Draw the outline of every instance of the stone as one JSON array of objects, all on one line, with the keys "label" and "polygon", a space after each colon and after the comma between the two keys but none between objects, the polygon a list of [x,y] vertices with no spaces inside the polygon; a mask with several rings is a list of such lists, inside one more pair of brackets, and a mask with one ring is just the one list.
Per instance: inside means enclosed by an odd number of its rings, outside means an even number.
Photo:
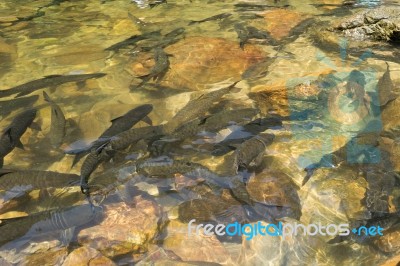
[{"label": "stone", "polygon": [[81,247],[72,251],[66,258],[63,264],[61,265],[66,266],[76,266],[80,265],[84,266],[85,265],[92,266],[97,265],[112,266],[116,265],[113,261],[108,258],[104,256],[98,251],[95,249],[88,247]]},{"label": "stone", "polygon": [[165,48],[165,52],[172,55],[170,58],[170,69],[160,84],[179,89],[200,90],[211,87],[210,85],[228,80],[235,81],[240,80],[243,72],[251,65],[261,61],[266,55],[261,49],[253,45],[248,45],[242,50],[236,42],[230,41],[222,38],[200,37],[189,37]]},{"label": "stone", "polygon": [[249,183],[247,185],[247,189],[251,199],[257,202],[270,206],[276,206],[283,207],[283,209],[288,209],[286,215],[290,215],[294,218],[299,218],[301,214],[300,213],[300,200],[297,194],[296,187],[290,178],[281,172],[276,172],[265,169],[261,173],[257,173],[254,177],[250,179]]},{"label": "stone", "polygon": [[365,40],[371,40],[400,42],[400,7],[394,6],[384,6],[364,11],[362,11],[346,19],[334,28],[340,31],[346,36],[360,41]]},{"label": "stone", "polygon": [[199,235],[195,235],[193,231],[192,235],[188,235],[188,224],[177,222],[179,221],[171,221],[168,225],[166,231],[166,236],[163,243],[164,248],[173,252],[184,261],[191,261],[217,263],[224,265],[231,265],[233,263],[228,252],[215,236],[206,236],[200,231]]},{"label": "stone", "polygon": [[267,30],[274,39],[279,41],[289,36],[292,30],[302,22],[309,18],[308,14],[303,14],[292,10],[286,9],[274,9],[261,14],[260,14],[264,19],[263,24],[256,24],[262,29]]},{"label": "stone", "polygon": [[137,196],[135,199],[137,206],[132,207],[123,202],[109,204],[104,207],[104,220],[100,223],[92,227],[81,230],[78,235],[78,243],[89,246],[98,250],[107,257],[112,257],[129,253],[136,253],[146,251],[148,245],[158,233],[160,217],[160,210],[155,203]]}]

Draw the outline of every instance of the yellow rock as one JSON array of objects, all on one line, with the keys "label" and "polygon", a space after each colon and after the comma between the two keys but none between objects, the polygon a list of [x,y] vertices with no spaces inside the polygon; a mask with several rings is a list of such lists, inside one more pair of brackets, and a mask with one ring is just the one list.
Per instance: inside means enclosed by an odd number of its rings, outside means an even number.
[{"label": "yellow rock", "polygon": [[111,266],[116,265],[113,261],[108,258],[104,256],[98,251],[95,249],[88,247],[80,247],[80,248],[73,250],[67,257],[62,265],[65,266],[87,266],[87,265],[91,266],[98,265]]},{"label": "yellow rock", "polygon": [[165,49],[166,53],[174,55],[170,59],[170,69],[160,84],[180,89],[202,90],[213,84],[228,80],[235,81],[240,80],[243,72],[251,65],[260,61],[265,58],[265,53],[259,48],[253,45],[246,45],[243,51],[236,42],[222,38],[200,37],[189,37],[175,44],[169,46]]},{"label": "yellow rock", "polygon": [[268,31],[274,39],[279,40],[289,36],[291,30],[309,17],[305,14],[302,14],[291,10],[285,9],[273,9],[275,10],[268,11],[260,15],[264,16],[265,22],[260,28]]},{"label": "yellow rock", "polygon": [[206,236],[201,233],[198,235],[193,234],[189,236],[188,233],[188,225],[177,221],[171,221],[168,225],[167,230],[167,234],[163,244],[166,249],[172,251],[184,261],[193,261],[210,262],[229,265],[233,264],[228,252],[221,243],[215,236]]},{"label": "yellow rock", "polygon": [[251,89],[252,92],[248,96],[253,99],[256,103],[258,107],[263,114],[274,113],[284,116],[290,115],[289,105],[287,93],[287,88],[279,83],[275,85],[259,85]]}]

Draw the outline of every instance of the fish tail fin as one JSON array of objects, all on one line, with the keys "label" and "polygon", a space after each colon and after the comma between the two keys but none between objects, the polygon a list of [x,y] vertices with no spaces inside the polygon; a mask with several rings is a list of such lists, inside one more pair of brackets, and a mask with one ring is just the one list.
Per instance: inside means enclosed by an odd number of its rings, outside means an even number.
[{"label": "fish tail fin", "polygon": [[146,116],[142,118],[142,121],[146,123],[151,126],[153,125],[152,120],[147,116]]},{"label": "fish tail fin", "polygon": [[242,80],[240,80],[233,83],[233,84],[229,86],[229,92],[236,93],[241,91],[241,88],[235,87],[237,83],[238,83]]}]

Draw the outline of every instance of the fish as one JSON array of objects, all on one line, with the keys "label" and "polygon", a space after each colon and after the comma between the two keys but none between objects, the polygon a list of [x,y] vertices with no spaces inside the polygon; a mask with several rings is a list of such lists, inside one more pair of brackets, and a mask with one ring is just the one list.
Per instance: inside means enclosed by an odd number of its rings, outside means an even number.
[{"label": "fish", "polygon": [[[142,80],[140,84],[136,86],[136,88],[140,88],[141,87],[145,84],[152,79],[158,83],[165,75],[168,71],[170,67],[170,64],[168,56],[161,47],[156,47],[154,50],[154,56],[155,64],[153,68],[151,69],[149,74],[140,77]],[[131,87],[131,91],[133,88],[135,87]]]},{"label": "fish", "polygon": [[86,158],[81,168],[81,191],[89,197],[89,186],[88,181],[91,174],[100,164],[111,159],[115,155],[116,151],[122,150],[139,141],[143,139],[148,139],[152,137],[163,133],[163,126],[147,126],[149,127],[135,128],[131,129],[123,132],[113,137],[105,143],[100,147],[92,150]]},{"label": "fish", "polygon": [[56,87],[65,83],[74,82],[80,84],[88,79],[99,78],[103,77],[107,74],[103,73],[94,73],[92,74],[85,74],[63,75],[50,75],[40,79],[31,81],[6,90],[0,90],[0,97],[7,97],[14,94],[18,94],[14,97],[17,98],[29,94],[37,90],[49,87],[53,89]]},{"label": "fish", "polygon": [[140,50],[144,52],[148,52],[157,48],[164,48],[173,44],[176,43],[182,39],[181,35],[185,32],[185,29],[181,27],[176,29],[175,29],[168,33],[164,35],[162,39],[161,40],[157,40],[155,44],[146,46],[142,46],[141,45]]},{"label": "fish", "polygon": [[377,86],[379,97],[379,104],[380,106],[384,106],[391,101],[397,98],[398,94],[397,96],[393,91],[394,87],[390,74],[389,64],[386,61],[387,68],[384,74],[383,75],[379,80]]},{"label": "fish", "polygon": [[171,135],[164,138],[163,139],[167,141],[176,140],[180,140],[188,138],[197,135],[197,134],[205,131],[210,132],[214,132],[224,128],[231,123],[241,123],[245,118],[250,119],[255,116],[258,112],[258,110],[253,108],[244,108],[246,109],[229,110],[225,110],[218,113],[207,116],[203,118],[201,117],[196,118],[178,127]]},{"label": "fish", "polygon": [[248,42],[249,39],[269,39],[269,35],[267,32],[259,30],[257,28],[250,26],[246,26],[246,27],[242,24],[238,23],[234,25],[235,30],[237,33],[239,40],[239,45],[241,49],[244,49],[244,45]]},{"label": "fish", "polygon": [[220,13],[222,14],[218,14],[201,20],[196,20],[198,21],[193,20],[188,23],[188,25],[192,25],[197,23],[197,24],[210,21],[223,19],[226,18],[230,17],[233,14],[227,13]]},{"label": "fish", "polygon": [[4,157],[8,154],[16,147],[24,149],[23,145],[20,141],[20,137],[24,134],[27,128],[32,125],[34,118],[35,120],[37,110],[33,108],[23,112],[15,117],[11,123],[3,132],[0,138],[0,169],[3,165],[3,161]]},{"label": "fish", "polygon": [[143,104],[129,111],[123,115],[115,118],[111,122],[111,126],[103,132],[97,140],[92,143],[87,147],[83,149],[67,151],[64,153],[71,154],[76,154],[72,165],[73,166],[82,158],[93,149],[97,149],[107,142],[112,137],[131,128],[140,121],[142,120],[152,125],[152,121],[146,116],[153,110],[153,106],[150,104]]},{"label": "fish", "polygon": [[[33,192],[27,191],[12,191],[7,195],[13,195],[6,200],[4,196],[0,200],[4,200],[0,207],[0,219],[9,217],[18,217],[33,214],[44,211],[48,211],[72,206],[81,201],[82,201],[82,194],[76,189],[79,184],[79,175],[76,175],[73,181],[71,179],[71,186],[60,188],[49,187],[47,188],[41,188]],[[15,212],[21,213],[21,215],[16,216]]]},{"label": "fish", "polygon": [[90,153],[86,158],[82,166],[81,171],[81,190],[83,194],[89,195],[89,186],[88,181],[91,174],[101,163],[110,160],[114,156],[117,151],[123,150],[127,148],[131,145],[139,141],[149,139],[155,136],[163,134],[163,125],[157,126],[150,126],[138,128],[134,128],[123,132],[113,137],[97,149],[93,149]]},{"label": "fish", "polygon": [[207,93],[202,94],[198,97],[194,99],[189,101],[182,109],[178,111],[172,119],[166,124],[165,128],[166,132],[174,132],[179,126],[192,120],[202,115],[210,109],[214,103],[220,99],[223,96],[231,91],[236,92],[235,85],[239,82],[235,82],[227,87]]},{"label": "fish", "polygon": [[111,47],[106,48],[105,51],[109,51],[118,52],[119,50],[124,48],[128,46],[134,45],[140,41],[148,39],[155,37],[160,37],[161,35],[161,31],[159,30],[155,31],[149,32],[148,33],[144,33],[140,35],[134,35],[122,41],[110,46]]},{"label": "fish", "polygon": [[45,101],[49,102],[51,106],[51,123],[49,135],[50,135],[50,144],[55,148],[56,148],[60,147],[63,141],[65,134],[66,119],[60,107],[52,100],[51,99],[47,93],[43,91],[43,94]]},{"label": "fish", "polygon": [[164,135],[164,126],[160,125],[155,126],[150,126],[138,128],[134,128],[123,132],[111,138],[110,140],[104,148],[106,152],[112,156],[114,155],[115,151],[119,151],[123,150],[127,148],[131,145],[143,139],[150,139],[156,136],[160,136]]},{"label": "fish", "polygon": [[244,141],[249,139],[254,136],[255,136],[268,129],[281,128],[282,126],[282,119],[277,118],[273,117],[269,117],[267,118],[258,118],[242,126],[244,133],[250,133],[246,135],[242,138],[238,139],[230,139],[228,136],[227,140],[224,140],[215,145],[211,153],[214,156],[221,156],[235,149],[234,144],[240,144]]},{"label": "fish", "polygon": [[274,139],[274,135],[270,134],[260,134],[242,143],[235,151],[233,155],[233,166],[237,175],[237,170],[246,169],[252,167],[256,167],[260,165],[267,145],[271,144]]},{"label": "fish", "polygon": [[13,188],[24,187],[29,187],[30,190],[52,187],[59,188],[67,187],[72,186],[79,180],[79,176],[75,174],[62,173],[50,171],[30,170],[6,170],[6,172],[0,172],[0,190],[12,190]]},{"label": "fish", "polygon": [[259,113],[260,112],[256,109],[252,108],[243,108],[245,109],[225,110],[218,113],[205,118],[204,125],[204,130],[209,131],[214,131],[219,130],[226,127],[228,125],[233,122],[237,124],[244,121],[249,120]]},{"label": "fish", "polygon": [[47,234],[57,231],[62,231],[84,225],[91,221],[102,213],[102,208],[98,206],[95,206],[87,204],[75,206],[55,211],[46,211],[34,214],[24,217],[6,219],[2,219],[0,225],[0,247],[7,243],[16,239],[22,238],[28,240],[36,235]]},{"label": "fish", "polygon": [[234,25],[234,28],[237,33],[239,41],[239,45],[241,49],[244,49],[244,46],[250,38],[248,31],[245,28],[242,24],[237,23],[237,24]]},{"label": "fish", "polygon": [[0,117],[4,118],[5,117],[15,110],[21,108],[32,107],[33,104],[38,100],[39,96],[37,95],[33,95],[31,96],[14,99],[4,101],[0,101]]},{"label": "fish", "polygon": [[91,151],[87,157],[85,159],[81,167],[80,174],[80,182],[81,192],[89,197],[90,192],[89,191],[89,186],[88,181],[90,176],[97,168],[101,163],[107,161],[111,158],[107,153],[103,151],[103,147]]},{"label": "fish", "polygon": [[186,160],[174,160],[170,158],[166,157],[157,158],[148,160],[141,161],[136,164],[136,173],[150,177],[171,177],[175,174],[179,173],[180,174],[184,174],[192,171],[196,169],[208,169],[200,164],[199,164]]}]

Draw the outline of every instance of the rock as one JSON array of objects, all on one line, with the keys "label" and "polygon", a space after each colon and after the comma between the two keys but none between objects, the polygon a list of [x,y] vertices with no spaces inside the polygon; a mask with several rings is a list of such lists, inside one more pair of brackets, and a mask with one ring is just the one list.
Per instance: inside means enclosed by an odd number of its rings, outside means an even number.
[{"label": "rock", "polygon": [[397,226],[398,227],[394,230],[390,230],[390,232],[385,232],[383,236],[381,236],[374,241],[374,242],[377,246],[381,250],[384,252],[391,253],[399,253],[400,247],[400,228]]},{"label": "rock", "polygon": [[267,30],[274,39],[278,41],[282,40],[284,38],[289,36],[293,29],[297,26],[302,22],[309,18],[307,14],[303,14],[292,10],[286,9],[274,9],[261,14],[260,14],[264,19],[262,25],[261,23],[256,25],[262,29]]},{"label": "rock", "polygon": [[39,253],[35,253],[29,256],[27,256],[26,260],[22,263],[25,265],[50,265],[48,266],[55,265],[60,265],[67,255],[67,248],[60,248],[62,249],[54,250],[48,250],[44,252]]},{"label": "rock", "polygon": [[[319,235],[308,235],[299,234],[295,235],[288,235],[284,238],[280,236],[263,236],[257,235],[248,241],[244,239],[243,242],[241,256],[238,261],[238,265],[347,265],[358,264],[360,258],[372,265],[382,260],[383,256],[372,253],[369,246],[365,245],[353,244],[351,249],[348,244],[341,243],[333,245],[328,243],[326,238]],[[284,222],[283,226],[288,222],[294,225],[297,221],[291,219]],[[261,222],[261,225],[267,226],[267,223]]]},{"label": "rock", "polygon": [[288,215],[294,218],[300,218],[301,213],[300,212],[300,200],[297,194],[296,188],[294,184],[291,179],[281,172],[275,172],[267,169],[257,174],[251,179],[247,185],[247,189],[249,193],[251,199],[257,202],[270,206],[274,206],[283,207],[284,211],[284,216]]},{"label": "rock", "polygon": [[192,234],[188,236],[188,224],[181,223],[177,221],[172,221],[167,225],[166,236],[163,243],[164,248],[173,252],[184,261],[210,262],[225,265],[232,265],[233,263],[228,252],[215,236],[216,235],[206,236],[200,231],[199,235]]},{"label": "rock", "polygon": [[62,265],[65,266],[86,265],[90,266],[99,265],[109,266],[116,265],[115,263],[108,258],[104,256],[98,251],[92,248],[88,247],[81,247],[72,251],[67,257]]},{"label": "rock", "polygon": [[384,263],[380,264],[380,266],[398,266],[400,262],[400,255],[397,255],[385,261]]},{"label": "rock", "polygon": [[0,39],[0,62],[2,62],[1,66],[0,67],[0,77],[4,75],[5,73],[9,72],[12,65],[16,59],[17,57],[17,50],[16,46],[11,45],[1,38]]},{"label": "rock", "polygon": [[86,141],[88,143],[95,140],[109,127],[111,118],[110,114],[107,111],[98,109],[100,110],[94,111],[90,111],[85,113],[80,116],[79,121],[79,126],[83,134],[83,137]]},{"label": "rock", "polygon": [[266,85],[259,85],[252,88],[249,97],[255,101],[258,107],[263,114],[275,113],[284,116],[290,116],[289,104],[287,94],[287,87],[278,85],[277,86],[271,85],[272,86]]},{"label": "rock", "polygon": [[105,52],[99,47],[94,45],[92,46],[88,45],[84,46],[80,43],[76,44],[72,44],[68,46],[61,46],[56,48],[52,47],[52,49],[42,53],[41,60],[45,63],[61,65],[84,65],[94,61],[103,60],[107,57],[107,52]]},{"label": "rock", "polygon": [[333,223],[338,224],[352,220],[364,220],[370,218],[369,211],[363,202],[366,194],[368,184],[364,176],[353,167],[342,166],[338,168],[320,168],[315,170],[311,178],[299,192],[302,204],[302,213],[301,222],[305,224],[316,223],[321,222],[321,224]]},{"label": "rock", "polygon": [[206,88],[215,83],[221,82],[226,80],[237,81],[241,79],[241,74],[251,65],[261,61],[265,57],[265,53],[260,49],[253,45],[247,45],[243,51],[236,42],[230,41],[222,38],[200,37],[190,37],[182,40],[175,44],[169,46],[164,50],[168,53],[173,55],[170,59],[170,69],[160,84],[179,89],[201,90]]},{"label": "rock", "polygon": [[[329,92],[328,101],[328,108],[330,117],[336,121],[342,124],[349,125],[354,125],[362,121],[369,116],[370,98],[365,94],[355,94],[357,98],[349,97],[347,95],[346,82],[344,82],[339,84]],[[361,103],[357,105],[351,104],[356,100]]]},{"label": "rock", "polygon": [[16,240],[1,247],[0,251],[0,265],[8,265],[1,261],[1,258],[9,263],[13,265],[60,265],[64,260],[68,254],[67,247],[60,241],[60,233],[50,233],[43,237],[36,237],[25,239]]},{"label": "rock", "polygon": [[[316,258],[315,256],[317,247],[319,249],[326,244],[322,241],[320,237],[314,236],[311,242],[311,237],[303,237],[302,235],[294,236],[286,236],[285,238],[278,236],[265,236],[257,235],[250,240],[246,240],[243,237],[242,252],[238,262],[239,265],[265,265],[266,261],[270,263],[267,265],[282,265],[289,261],[290,261],[291,265],[301,265],[316,263]],[[261,226],[268,226],[269,224],[260,221]]]},{"label": "rock", "polygon": [[369,10],[360,12],[341,22],[335,29],[343,32],[345,36],[361,41],[364,40],[371,40],[400,42],[400,7],[394,6],[384,6]]},{"label": "rock", "polygon": [[112,257],[133,252],[135,253],[145,251],[148,245],[158,233],[160,218],[160,209],[151,201],[143,199],[139,196],[135,197],[136,206],[132,207],[123,202],[109,204],[105,206],[105,218],[101,223],[92,227],[81,230],[77,237],[80,244],[89,246],[98,250],[107,257]]}]

